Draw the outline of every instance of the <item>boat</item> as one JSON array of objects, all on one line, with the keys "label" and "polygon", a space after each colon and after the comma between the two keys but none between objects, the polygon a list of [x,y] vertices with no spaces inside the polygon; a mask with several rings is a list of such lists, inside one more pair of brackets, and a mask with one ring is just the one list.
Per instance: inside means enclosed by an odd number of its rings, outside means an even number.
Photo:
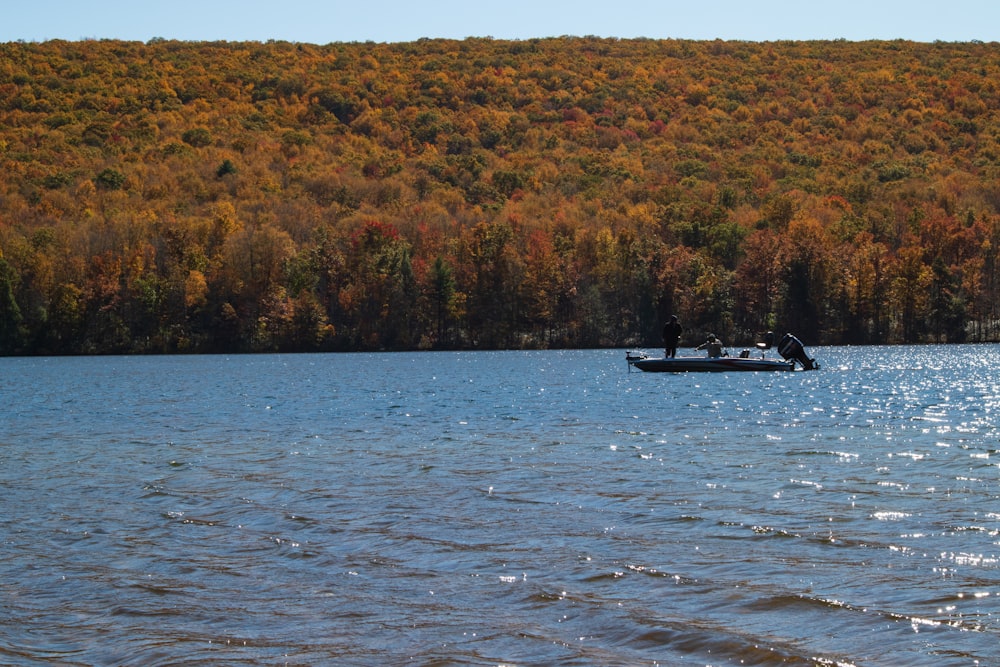
[{"label": "boat", "polygon": [[627,358],[630,365],[647,372],[715,372],[738,371],[795,371],[795,361],[785,361],[773,359],[760,359],[733,357],[651,357],[642,354],[638,355],[630,354]]},{"label": "boat", "polygon": [[794,371],[799,367],[803,370],[814,370],[819,368],[819,364],[807,355],[804,347],[798,338],[789,333],[782,338],[777,347],[779,353],[783,359],[766,359],[766,352],[771,346],[773,335],[769,335],[764,343],[758,343],[757,347],[761,352],[760,358],[750,358],[750,350],[745,350],[737,357],[724,356],[714,357],[701,356],[665,357],[654,357],[644,353],[626,352],[626,358],[630,369],[634,367],[646,372],[699,372]]}]

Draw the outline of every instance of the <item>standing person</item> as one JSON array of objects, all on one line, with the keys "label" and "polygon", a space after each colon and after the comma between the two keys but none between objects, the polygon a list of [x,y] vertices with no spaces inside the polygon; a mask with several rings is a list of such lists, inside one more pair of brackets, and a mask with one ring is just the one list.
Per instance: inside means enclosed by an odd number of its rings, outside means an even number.
[{"label": "standing person", "polygon": [[678,320],[677,315],[672,315],[669,320],[664,326],[662,334],[665,347],[665,357],[672,358],[676,356],[676,351],[683,329]]}]

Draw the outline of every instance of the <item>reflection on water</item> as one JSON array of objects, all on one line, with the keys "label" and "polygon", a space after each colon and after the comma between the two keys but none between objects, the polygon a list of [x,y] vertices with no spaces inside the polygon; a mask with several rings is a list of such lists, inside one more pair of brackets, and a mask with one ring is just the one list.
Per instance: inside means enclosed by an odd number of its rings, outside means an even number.
[{"label": "reflection on water", "polygon": [[158,664],[879,665],[986,665],[995,659],[999,627],[998,388],[990,373],[1000,355],[996,346],[810,349],[824,369],[810,373],[676,375],[629,373],[622,351],[513,352],[213,357],[1,359],[0,390],[7,414],[0,424],[3,557],[0,561],[0,662],[18,664]]}]

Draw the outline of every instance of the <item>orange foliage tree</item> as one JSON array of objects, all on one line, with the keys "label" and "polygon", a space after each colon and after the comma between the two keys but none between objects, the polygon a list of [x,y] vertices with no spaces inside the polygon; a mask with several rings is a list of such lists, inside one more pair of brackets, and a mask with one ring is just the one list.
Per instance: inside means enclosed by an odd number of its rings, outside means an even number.
[{"label": "orange foliage tree", "polygon": [[738,346],[769,330],[792,329],[810,344],[1000,340],[1000,179],[1000,54],[989,43],[712,42],[561,37],[520,41],[481,39],[341,44],[80,41],[0,44],[0,354],[23,354],[659,345],[660,323],[672,313],[681,316],[692,342],[709,330]]}]

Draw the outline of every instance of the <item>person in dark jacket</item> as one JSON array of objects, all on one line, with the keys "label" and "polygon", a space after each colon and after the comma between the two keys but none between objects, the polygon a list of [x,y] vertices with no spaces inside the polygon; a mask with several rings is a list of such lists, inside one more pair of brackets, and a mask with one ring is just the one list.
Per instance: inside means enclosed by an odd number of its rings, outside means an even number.
[{"label": "person in dark jacket", "polygon": [[672,315],[669,320],[664,326],[662,334],[665,347],[665,357],[672,358],[676,356],[676,352],[683,329],[678,320],[677,315]]}]

